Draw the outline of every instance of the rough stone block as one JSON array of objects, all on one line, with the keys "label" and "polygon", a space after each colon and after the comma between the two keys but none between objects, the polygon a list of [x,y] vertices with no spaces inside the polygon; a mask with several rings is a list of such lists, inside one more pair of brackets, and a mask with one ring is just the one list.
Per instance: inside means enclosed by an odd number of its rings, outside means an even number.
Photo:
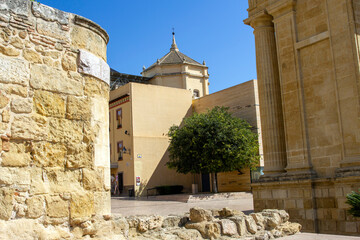
[{"label": "rough stone block", "polygon": [[79,218],[90,217],[95,213],[94,208],[94,197],[93,193],[87,192],[79,192],[81,191],[74,193],[71,194],[70,208],[71,216],[72,219]]},{"label": "rough stone block", "polygon": [[10,114],[9,110],[6,109],[2,111],[2,122],[7,123],[9,123],[10,119]]},{"label": "rough stone block", "polygon": [[94,191],[102,191],[103,189],[103,172],[99,170],[92,170],[84,168],[83,171],[83,180],[82,180],[84,188],[87,190]]},{"label": "rough stone block", "polygon": [[23,87],[19,85],[9,85],[7,86],[6,87],[6,92],[9,94],[13,94],[23,97],[27,97],[28,92],[27,87]]},{"label": "rough stone block", "polygon": [[257,232],[257,225],[255,221],[252,217],[248,216],[246,216],[245,219],[246,226],[248,231],[249,232],[253,234]]},{"label": "rough stone block", "polygon": [[34,2],[32,6],[32,9],[33,13],[35,16],[43,19],[50,22],[56,21],[61,24],[65,25],[69,24],[69,18],[70,14],[54,8],[47,6],[37,2]]},{"label": "rough stone block", "polygon": [[33,104],[31,99],[13,99],[11,102],[11,108],[12,112],[17,113],[30,113],[32,112],[32,108]]},{"label": "rough stone block", "polygon": [[38,33],[43,35],[47,36],[64,41],[70,41],[70,35],[68,31],[64,31],[61,27],[57,22],[53,22],[45,21],[41,19],[37,19],[36,30],[37,28]]},{"label": "rough stone block", "polygon": [[108,99],[108,88],[104,85],[108,85],[107,84],[95,78],[90,76],[86,76],[85,79],[85,83],[84,92],[86,96],[92,96],[90,97],[97,96],[101,96],[107,99]]},{"label": "rough stone block", "polygon": [[247,234],[247,228],[245,220],[245,217],[230,217],[232,218],[228,218],[236,224],[238,233],[241,236],[243,236]]},{"label": "rough stone block", "polygon": [[2,166],[13,167],[23,167],[29,165],[31,159],[29,146],[27,144],[19,143],[10,143],[9,151],[2,154]]},{"label": "rough stone block", "polygon": [[42,60],[40,54],[35,51],[31,49],[24,49],[23,53],[23,57],[28,61],[31,63],[42,63]]},{"label": "rough stone block", "polygon": [[42,115],[49,116],[59,117],[63,117],[65,114],[65,102],[63,98],[60,95],[52,93],[51,92],[38,90],[39,91],[35,91],[34,98],[34,104],[36,112]]},{"label": "rough stone block", "polygon": [[61,196],[46,196],[46,212],[49,217],[53,217],[57,218],[66,217],[69,215],[69,202],[64,200],[59,197]]},{"label": "rough stone block", "polygon": [[63,142],[75,144],[81,142],[83,138],[83,133],[82,131],[83,127],[83,123],[79,121],[75,121],[64,119],[60,119],[54,118],[50,120],[49,125],[50,129],[49,134],[49,138],[51,141],[58,142]]},{"label": "rough stone block", "polygon": [[85,120],[90,120],[91,115],[91,111],[89,101],[89,99],[85,98],[78,98],[73,96],[69,96],[67,100],[66,116],[68,119]]},{"label": "rough stone block", "polygon": [[265,220],[264,216],[260,213],[253,213],[249,216],[253,217],[253,218],[258,226],[259,226],[263,229],[266,223]]},{"label": "rough stone block", "polygon": [[93,146],[91,145],[87,145],[83,143],[80,144],[68,146],[67,151],[67,156],[66,167],[69,168],[81,168],[85,167],[92,168],[94,164],[93,161]]},{"label": "rough stone block", "polygon": [[48,134],[48,123],[47,119],[39,115],[35,115],[29,116],[20,115],[14,117],[14,120],[12,124],[11,129],[12,138],[17,139],[43,140],[47,138]]},{"label": "rough stone block", "polygon": [[102,59],[98,57],[91,53],[84,50],[79,50],[79,55],[78,72],[93,76],[103,81],[108,84],[110,84],[110,68],[108,64]]},{"label": "rough stone block", "polygon": [[52,143],[46,142],[33,142],[32,145],[32,149],[33,161],[34,165],[42,167],[63,167],[65,162],[65,158],[67,151],[65,145],[61,144]]},{"label": "rough stone block", "polygon": [[237,235],[237,228],[236,224],[232,221],[228,219],[221,219],[220,222],[223,236],[224,235],[233,236],[233,235]]},{"label": "rough stone block", "polygon": [[[53,92],[69,94],[78,95],[83,95],[83,87],[82,83],[67,77],[66,72],[61,70],[44,65],[32,65],[31,70],[31,74],[30,83],[31,87],[37,89],[48,90]],[[61,79],[61,81],[58,80]]]},{"label": "rough stone block", "polygon": [[42,52],[42,55],[46,57],[50,57],[55,60],[59,59],[61,55],[61,53],[57,51],[46,51]]},{"label": "rough stone block", "polygon": [[212,214],[209,210],[207,210],[200,208],[195,207],[190,209],[190,218],[191,222],[196,223],[206,221],[211,221],[213,219]]},{"label": "rough stone block", "polygon": [[10,44],[16,48],[18,49],[22,49],[24,48],[24,44],[22,40],[18,37],[13,37],[11,40]]},{"label": "rough stone block", "polygon": [[4,55],[13,57],[18,56],[20,55],[20,51],[17,49],[11,46],[5,46],[7,47],[0,45],[0,53],[4,54]]},{"label": "rough stone block", "polygon": [[19,185],[30,185],[31,180],[30,177],[30,173],[29,169],[25,168],[13,168],[3,167],[1,168],[0,169],[0,184],[10,185],[14,184]]},{"label": "rough stone block", "polygon": [[[32,195],[49,193],[50,191],[50,185],[46,175],[44,174],[42,169],[40,168],[32,167],[31,170],[30,175],[31,173],[31,179],[30,192]],[[45,178],[45,182],[44,180]]]},{"label": "rough stone block", "polygon": [[68,71],[77,71],[77,58],[73,54],[67,53],[67,55],[66,53],[62,59],[62,64],[63,70]]},{"label": "rough stone block", "polygon": [[36,196],[29,198],[26,200],[26,204],[28,208],[27,215],[30,218],[38,218],[43,215],[44,211],[44,198],[41,196]]},{"label": "rough stone block", "polygon": [[17,14],[28,17],[26,16],[28,16],[29,7],[30,3],[26,1],[18,0],[3,0],[0,5],[0,10],[7,12],[11,12],[10,11],[16,14]]},{"label": "rough stone block", "polygon": [[0,197],[1,195],[0,202],[0,219],[7,220],[9,220],[11,216],[13,208],[13,196],[14,192],[12,189],[6,188],[1,188],[0,191]]},{"label": "rough stone block", "polygon": [[6,96],[0,91],[0,109],[6,107],[9,102],[10,101],[8,97]]},{"label": "rough stone block", "polygon": [[30,76],[29,74],[29,70],[28,65],[25,61],[18,59],[0,58],[0,71],[1,73],[0,78],[0,82],[5,83],[13,83],[23,85],[27,85]]},{"label": "rough stone block", "polygon": [[80,184],[81,178],[81,174],[80,170],[64,171],[63,172],[63,168],[49,168],[45,170],[44,177],[43,177],[49,184],[51,192],[56,193],[61,193],[59,194],[77,192],[82,190],[82,188]]},{"label": "rough stone block", "polygon": [[89,29],[85,28],[81,26],[77,26],[75,25],[71,30],[71,43],[73,48],[78,49],[84,49],[92,53],[101,58],[105,61],[106,59],[106,44],[103,38],[96,33]]},{"label": "rough stone block", "polygon": [[102,215],[100,216],[111,214],[111,199],[110,192],[95,192],[94,195],[94,205],[95,213],[98,215]]}]

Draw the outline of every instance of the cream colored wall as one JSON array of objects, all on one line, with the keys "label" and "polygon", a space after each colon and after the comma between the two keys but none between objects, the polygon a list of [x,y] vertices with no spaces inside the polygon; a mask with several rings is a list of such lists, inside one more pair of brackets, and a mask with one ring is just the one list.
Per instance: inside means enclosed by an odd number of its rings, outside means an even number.
[{"label": "cream colored wall", "polygon": [[187,72],[191,74],[201,76],[201,78],[204,74],[204,68],[202,67],[192,65],[188,65],[187,68]]},{"label": "cream colored wall", "polygon": [[[253,127],[257,128],[257,132],[259,135],[259,152],[261,157],[260,162],[260,166],[264,166],[262,155],[263,155],[262,143],[260,135],[261,129],[258,100],[257,87],[257,80],[252,80],[235,86],[206,96],[193,101],[193,111],[199,113],[207,112],[207,109],[211,109],[216,106],[227,106],[234,116],[244,119],[250,123]],[[218,186],[220,192],[237,191],[251,191],[250,184],[251,182],[249,169],[241,171],[245,174],[239,175],[237,171],[221,173],[218,174]]]},{"label": "cream colored wall", "polygon": [[186,78],[186,85],[188,90],[191,90],[192,94],[195,89],[199,91],[201,97],[205,95],[204,92],[203,84],[204,80],[203,78],[188,76]]},{"label": "cream colored wall", "polygon": [[181,73],[182,71],[182,65],[162,65],[161,68],[161,73],[178,73],[176,72]]},{"label": "cream colored wall", "polygon": [[133,129],[135,177],[139,176],[141,180],[141,186],[136,187],[137,194],[147,188],[162,185],[183,185],[187,191],[190,191],[192,180],[190,175],[177,174],[174,170],[168,169],[165,165],[168,159],[166,151],[169,145],[169,140],[166,135],[171,125],[179,125],[184,117],[191,114],[192,95],[189,91],[181,89],[165,87],[161,86],[145,85],[134,83],[130,83],[131,89],[133,116]]},{"label": "cream colored wall", "polygon": [[[192,92],[196,89],[199,90],[200,96],[201,97],[209,94],[208,83],[208,71],[207,67],[204,67],[187,64],[173,64],[169,65],[158,65],[148,71],[143,73],[143,76],[153,78],[148,82],[153,85],[157,85],[191,90]],[[175,74],[173,75],[165,75],[167,74]]]},{"label": "cream colored wall", "polygon": [[[127,153],[122,155],[124,160],[118,161],[117,142],[122,141],[127,150],[130,149],[131,154],[133,148],[132,143],[132,139],[131,135],[132,131],[131,110],[131,95],[130,97],[130,101],[119,105],[115,107],[110,107],[110,132],[111,154],[111,163],[118,163],[117,173],[123,172],[124,186],[134,186],[134,166],[133,161],[131,155]],[[115,99],[126,94],[130,94],[130,86],[131,85],[127,84],[119,88],[110,92],[110,101]],[[117,129],[116,110],[120,108],[122,109],[122,127]],[[125,134],[125,131],[128,131],[130,135]]]},{"label": "cream colored wall", "polygon": [[256,110],[258,106],[256,106],[255,91],[257,91],[254,84],[257,80],[252,80],[247,82],[234,86],[198,99],[193,101],[193,110],[198,113],[206,112],[207,110],[212,108],[216,106],[224,106],[229,107],[229,109],[233,114],[235,116],[244,119],[250,123],[253,127],[258,127],[258,119]]},{"label": "cream colored wall", "polygon": [[154,85],[167,86],[165,87],[179,88],[183,89],[184,87],[182,76],[179,74],[180,75],[162,76],[157,76],[150,80],[150,84]]}]

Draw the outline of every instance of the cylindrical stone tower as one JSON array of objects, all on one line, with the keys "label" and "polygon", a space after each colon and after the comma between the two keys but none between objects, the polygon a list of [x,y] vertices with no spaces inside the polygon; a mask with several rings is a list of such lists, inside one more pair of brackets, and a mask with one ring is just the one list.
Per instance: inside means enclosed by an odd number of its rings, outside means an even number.
[{"label": "cylindrical stone tower", "polygon": [[26,0],[2,0],[0,6],[0,193],[0,239],[5,239],[9,237],[20,236],[14,229],[21,228],[22,236],[39,235],[45,231],[47,235],[60,232],[71,234],[71,229],[96,217],[110,214],[110,174],[108,122],[109,67],[106,63],[106,47],[109,37],[104,30],[92,21],[76,15],[60,11],[44,5]]}]

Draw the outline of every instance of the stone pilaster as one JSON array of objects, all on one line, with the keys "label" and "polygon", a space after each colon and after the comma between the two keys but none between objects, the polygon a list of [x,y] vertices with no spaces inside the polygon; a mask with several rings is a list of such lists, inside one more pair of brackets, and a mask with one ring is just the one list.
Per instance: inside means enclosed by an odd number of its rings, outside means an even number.
[{"label": "stone pilaster", "polygon": [[247,21],[254,29],[256,52],[256,57],[258,84],[260,107],[261,125],[263,133],[262,137],[263,141],[264,155],[264,163],[265,167],[264,171],[266,175],[277,174],[285,172],[286,163],[286,153],[283,118],[281,99],[281,93],[280,86],[278,65],[276,45],[274,30],[274,26],[272,21],[272,17],[264,12],[261,12]]},{"label": "stone pilaster", "polygon": [[304,178],[311,176],[308,174],[314,174],[312,167],[311,158],[308,151],[309,142],[306,121],[306,109],[303,89],[297,86],[304,86],[303,79],[297,68],[300,63],[297,60],[299,56],[299,50],[295,48],[297,42],[295,6],[296,0],[281,0],[267,8],[267,12],[272,15],[276,34],[276,39],[280,81],[282,97],[284,124],[284,130],[286,143],[287,159],[287,165],[286,169],[288,177]]}]

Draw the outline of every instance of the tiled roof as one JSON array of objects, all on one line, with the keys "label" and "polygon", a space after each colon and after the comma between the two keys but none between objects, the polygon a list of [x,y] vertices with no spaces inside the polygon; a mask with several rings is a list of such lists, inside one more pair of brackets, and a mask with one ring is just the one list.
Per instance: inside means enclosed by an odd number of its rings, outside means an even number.
[{"label": "tiled roof", "polygon": [[142,71],[145,72],[157,65],[168,64],[179,64],[186,63],[193,64],[201,66],[205,66],[196,61],[191,58],[180,52],[177,46],[175,41],[175,37],[173,35],[173,40],[172,45],[170,49],[170,52],[168,53],[160,59],[158,59],[156,63],[152,64],[151,66],[144,70]]}]

